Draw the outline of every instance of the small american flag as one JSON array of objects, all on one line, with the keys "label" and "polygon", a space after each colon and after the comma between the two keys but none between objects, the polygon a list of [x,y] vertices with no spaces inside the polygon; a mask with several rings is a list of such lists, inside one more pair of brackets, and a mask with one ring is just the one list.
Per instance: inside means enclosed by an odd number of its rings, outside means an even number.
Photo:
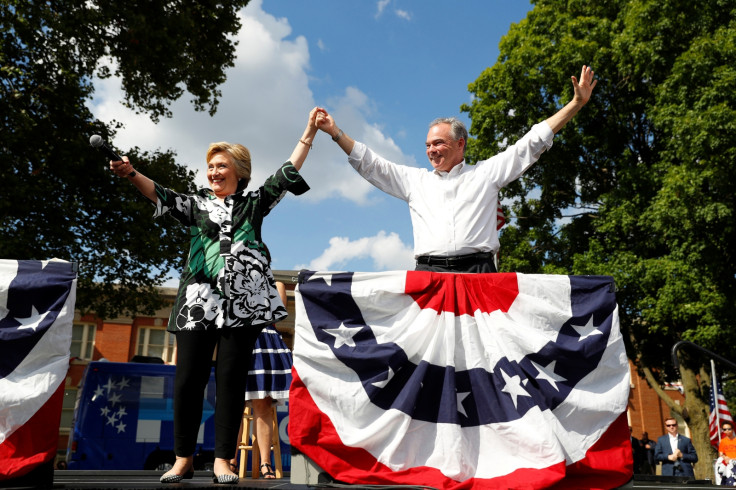
[{"label": "small american flag", "polygon": [[717,448],[720,441],[720,426],[725,422],[729,422],[734,423],[721,388],[720,382],[714,378],[714,384],[715,388],[711,389],[710,404],[709,427],[711,444]]}]

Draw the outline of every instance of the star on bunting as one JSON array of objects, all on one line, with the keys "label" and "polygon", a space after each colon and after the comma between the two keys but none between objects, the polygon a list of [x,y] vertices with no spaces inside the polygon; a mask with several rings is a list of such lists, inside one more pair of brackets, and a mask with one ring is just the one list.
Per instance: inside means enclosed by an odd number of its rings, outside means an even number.
[{"label": "star on bunting", "polygon": [[48,311],[41,315],[38,312],[34,306],[32,306],[31,316],[27,318],[14,318],[21,324],[18,328],[18,330],[22,330],[30,328],[35,332],[45,318],[48,314]]},{"label": "star on bunting", "polygon": [[394,373],[393,369],[389,366],[388,367],[388,374],[386,379],[382,381],[373,382],[372,385],[380,389],[384,388],[393,377]]},{"label": "star on bunting", "polygon": [[576,331],[580,336],[578,341],[582,341],[590,336],[595,335],[603,335],[603,332],[596,327],[593,323],[593,315],[591,315],[587,323],[583,326],[571,325]]},{"label": "star on bunting", "polygon": [[554,360],[545,367],[543,367],[533,361],[531,361],[533,365],[538,372],[536,379],[540,380],[544,380],[554,387],[556,391],[560,391],[556,382],[567,381],[567,379],[558,375],[554,373],[555,363],[556,365],[556,360]]},{"label": "star on bunting", "polygon": [[521,379],[518,375],[510,376],[504,371],[501,369],[501,374],[505,381],[505,385],[502,391],[508,393],[512,397],[513,401],[515,407],[518,408],[518,396],[530,396],[524,389],[521,385]]},{"label": "star on bunting", "polygon": [[466,397],[467,398],[470,394],[469,392],[465,392],[461,393],[459,392],[456,394],[457,398],[457,403],[458,411],[464,416],[467,418],[467,414],[463,405],[462,404],[462,403]]},{"label": "star on bunting", "polygon": [[336,329],[325,329],[324,331],[335,337],[335,343],[334,347],[337,348],[341,347],[343,345],[347,345],[350,347],[355,347],[356,345],[352,337],[357,334],[361,329],[361,327],[346,327],[342,322],[340,327]]}]

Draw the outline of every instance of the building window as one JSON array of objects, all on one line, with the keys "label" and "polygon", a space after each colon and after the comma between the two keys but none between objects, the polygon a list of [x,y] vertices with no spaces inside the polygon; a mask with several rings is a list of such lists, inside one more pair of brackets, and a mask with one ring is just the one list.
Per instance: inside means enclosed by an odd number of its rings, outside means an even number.
[{"label": "building window", "polygon": [[59,432],[63,434],[67,434],[71,432],[78,389],[76,388],[66,388],[64,392],[64,396],[62,408]]},{"label": "building window", "polygon": [[71,346],[70,350],[72,359],[74,357],[85,360],[92,360],[94,349],[96,325],[91,323],[74,323],[73,325]]},{"label": "building window", "polygon": [[169,332],[163,327],[140,327],[138,331],[138,337],[136,354],[142,356],[159,357],[167,363],[173,363],[175,358],[175,336]]}]

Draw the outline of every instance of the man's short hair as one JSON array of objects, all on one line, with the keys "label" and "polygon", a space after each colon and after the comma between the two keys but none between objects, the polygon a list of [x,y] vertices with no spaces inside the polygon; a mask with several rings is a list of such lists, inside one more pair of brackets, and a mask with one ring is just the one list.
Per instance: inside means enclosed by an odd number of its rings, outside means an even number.
[{"label": "man's short hair", "polygon": [[441,118],[436,118],[430,123],[429,128],[431,128],[439,124],[450,124],[450,133],[453,139],[456,141],[462,138],[465,142],[464,153],[467,148],[468,136],[468,132],[463,122],[455,117],[445,117]]}]

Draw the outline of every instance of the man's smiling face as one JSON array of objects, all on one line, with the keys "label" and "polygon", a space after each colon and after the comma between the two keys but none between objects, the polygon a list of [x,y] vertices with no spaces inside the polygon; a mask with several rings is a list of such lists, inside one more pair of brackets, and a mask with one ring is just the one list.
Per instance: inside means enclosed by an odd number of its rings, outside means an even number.
[{"label": "man's smiling face", "polygon": [[429,130],[426,142],[426,153],[430,162],[435,169],[443,171],[449,171],[455,166],[464,160],[465,139],[454,140],[450,131],[451,127],[449,123],[441,123],[433,126]]}]

